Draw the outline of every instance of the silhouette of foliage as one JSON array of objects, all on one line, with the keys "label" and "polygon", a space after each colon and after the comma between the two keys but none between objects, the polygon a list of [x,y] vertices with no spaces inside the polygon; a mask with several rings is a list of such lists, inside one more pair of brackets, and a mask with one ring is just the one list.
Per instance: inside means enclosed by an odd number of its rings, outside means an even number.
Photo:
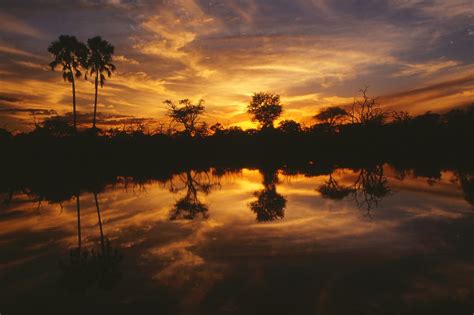
[{"label": "silhouette of foliage", "polygon": [[63,79],[71,83],[72,84],[73,104],[73,125],[75,130],[77,130],[76,105],[76,96],[75,79],[81,77],[81,67],[86,68],[87,47],[74,36],[62,35],[57,40],[52,42],[48,48],[48,52],[53,55],[54,59],[49,65],[53,71],[58,67],[62,67]]},{"label": "silhouette of foliage", "polygon": [[116,66],[112,62],[114,51],[114,47],[107,41],[98,36],[96,36],[87,40],[88,54],[86,64],[90,76],[94,76],[95,92],[93,120],[92,128],[96,128],[97,105],[98,93],[98,86],[103,87],[106,80],[106,74],[110,79],[112,73],[116,71]]},{"label": "silhouette of foliage", "polygon": [[380,105],[377,101],[377,99],[368,95],[368,87],[360,90],[361,96],[360,98],[355,99],[349,112],[349,115],[353,123],[357,123],[365,125],[373,124],[375,125],[379,125],[384,123],[387,113],[381,109]]},{"label": "silhouette of foliage", "polygon": [[166,100],[164,103],[168,106],[168,116],[175,122],[181,124],[184,129],[184,133],[189,136],[192,136],[205,134],[207,127],[205,123],[199,121],[200,117],[205,111],[204,100],[200,100],[196,105],[192,104],[190,100],[184,99],[179,101],[179,105],[177,105],[170,100]]},{"label": "silhouette of foliage", "polygon": [[313,117],[317,120],[327,124],[331,126],[333,126],[337,123],[338,123],[342,122],[344,118],[345,118],[349,115],[347,111],[344,109],[340,107],[336,106],[331,106],[333,107],[328,107],[323,109],[316,115]]},{"label": "silhouette of foliage", "polygon": [[302,129],[300,124],[297,122],[293,120],[284,120],[280,122],[279,125],[278,129],[287,134],[295,134],[301,132]]},{"label": "silhouette of foliage", "polygon": [[273,124],[276,119],[280,116],[283,110],[280,101],[280,96],[275,94],[261,92],[259,93],[255,93],[252,97],[252,99],[247,108],[247,113],[252,115],[252,121],[257,121],[262,129],[267,128],[273,128]]}]

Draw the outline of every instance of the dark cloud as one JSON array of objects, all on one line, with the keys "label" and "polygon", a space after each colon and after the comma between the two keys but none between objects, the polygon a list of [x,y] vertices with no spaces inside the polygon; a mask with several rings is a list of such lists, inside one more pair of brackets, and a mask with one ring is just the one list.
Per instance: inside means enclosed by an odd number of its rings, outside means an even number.
[{"label": "dark cloud", "polygon": [[3,95],[0,95],[0,101],[13,102],[20,102],[21,100],[20,98]]},{"label": "dark cloud", "polygon": [[46,116],[57,115],[57,113],[55,110],[45,109],[24,108],[20,108],[12,107],[10,108],[0,108],[0,115],[3,113],[13,114],[20,113],[27,113],[33,115]]}]

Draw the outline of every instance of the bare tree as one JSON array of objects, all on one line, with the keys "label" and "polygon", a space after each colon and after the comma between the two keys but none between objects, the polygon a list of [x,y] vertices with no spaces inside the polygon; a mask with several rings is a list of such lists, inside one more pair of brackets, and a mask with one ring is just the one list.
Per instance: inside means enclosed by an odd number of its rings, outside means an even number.
[{"label": "bare tree", "polygon": [[377,99],[368,95],[368,87],[363,88],[365,89],[360,89],[361,98],[355,99],[350,110],[349,115],[351,119],[352,123],[356,123],[364,125],[373,124],[382,124],[384,121],[387,113],[381,109],[380,105],[377,101]]}]

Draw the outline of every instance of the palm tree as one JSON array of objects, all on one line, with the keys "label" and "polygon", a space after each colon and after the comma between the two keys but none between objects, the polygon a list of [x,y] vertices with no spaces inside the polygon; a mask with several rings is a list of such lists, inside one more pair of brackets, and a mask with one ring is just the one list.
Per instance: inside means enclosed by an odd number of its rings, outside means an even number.
[{"label": "palm tree", "polygon": [[87,47],[74,36],[65,35],[61,35],[58,39],[52,42],[48,48],[48,51],[53,55],[54,59],[49,65],[53,72],[57,66],[58,67],[62,66],[63,78],[64,80],[69,82],[72,84],[73,102],[73,123],[75,132],[77,132],[76,96],[75,78],[79,78],[81,75],[80,67],[84,67],[87,57]]},{"label": "palm tree", "polygon": [[105,74],[110,78],[112,74],[116,69],[116,67],[112,62],[112,56],[114,53],[114,47],[108,41],[104,40],[99,36],[88,39],[89,56],[88,57],[87,63],[89,71],[89,75],[91,76],[95,75],[95,99],[94,104],[93,125],[93,129],[97,128],[96,127],[97,104],[98,92],[98,88],[99,82],[101,87],[103,87],[106,79]]}]

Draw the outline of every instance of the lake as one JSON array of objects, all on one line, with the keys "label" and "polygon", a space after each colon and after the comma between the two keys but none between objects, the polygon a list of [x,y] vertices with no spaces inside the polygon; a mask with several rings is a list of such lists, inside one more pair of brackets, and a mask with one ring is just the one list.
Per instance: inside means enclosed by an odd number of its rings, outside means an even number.
[{"label": "lake", "polygon": [[81,312],[92,306],[113,313],[131,311],[177,314],[472,314],[474,310],[474,235],[473,176],[446,169],[434,175],[419,174],[412,170],[399,171],[388,165],[380,165],[365,169],[335,169],[328,172],[293,171],[289,169],[211,169],[203,171],[188,170],[161,180],[119,177],[104,184],[100,189],[84,188],[75,193],[63,193],[61,185],[47,189],[47,194],[28,187],[1,194],[0,215],[0,313],[7,315],[31,309],[34,313]]}]

